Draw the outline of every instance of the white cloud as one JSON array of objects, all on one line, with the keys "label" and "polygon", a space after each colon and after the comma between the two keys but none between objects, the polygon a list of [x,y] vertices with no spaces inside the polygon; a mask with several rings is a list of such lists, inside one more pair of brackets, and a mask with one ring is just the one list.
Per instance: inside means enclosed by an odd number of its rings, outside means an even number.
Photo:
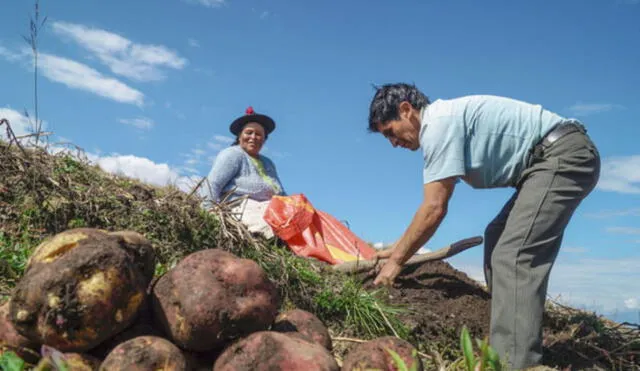
[{"label": "white cloud", "polygon": [[[71,88],[82,90],[119,102],[124,103],[135,104],[142,107],[144,101],[144,94],[137,90],[116,79],[105,76],[99,72],[86,65],[73,60],[46,53],[39,53],[39,68],[42,75],[46,78],[52,81],[61,83]],[[30,63],[30,51],[26,48],[22,48],[20,53],[11,52],[4,48],[0,47],[0,56],[12,62],[19,62]]]},{"label": "white cloud", "polygon": [[208,142],[207,145],[209,148],[215,151],[219,151],[223,149],[224,147],[224,145],[220,143],[214,142]]},{"label": "white cloud", "polygon": [[221,135],[214,135],[213,139],[210,141],[206,143],[207,147],[215,152],[217,152],[223,149],[228,146],[235,141],[235,138],[229,136]]},{"label": "white cloud", "polygon": [[640,194],[640,155],[613,157],[603,159],[602,164],[602,174],[597,187],[602,190],[623,193]]},{"label": "white cloud", "polygon": [[152,128],[155,124],[151,119],[144,117],[137,117],[139,118],[125,119],[119,119],[118,121],[123,124],[130,125],[142,130],[147,130]]},{"label": "white cloud", "polygon": [[[601,314],[612,313],[617,310],[625,308],[625,300],[632,298],[640,298],[640,286],[637,285],[638,269],[640,265],[640,257],[627,257],[618,259],[596,258],[577,258],[574,254],[565,260],[562,255],[565,248],[561,248],[561,255],[554,265],[551,275],[548,295],[553,298],[561,298],[562,302],[574,307],[598,311]],[[457,258],[455,263],[450,263],[473,279],[484,285],[484,275],[481,263],[468,261],[463,258]]]},{"label": "white cloud", "polygon": [[98,157],[93,160],[105,171],[116,174],[138,179],[155,185],[164,186],[170,184],[178,179],[179,175],[176,171],[172,169],[166,164],[157,164],[147,158],[139,157],[132,155],[112,155],[114,156]]},{"label": "white cloud", "polygon": [[640,309],[640,300],[638,300],[638,298],[633,298],[625,299],[624,304],[627,309]]},{"label": "white cloud", "polygon": [[200,42],[199,44],[198,40],[191,38],[189,38],[188,41],[188,45],[195,48],[199,48],[200,46]]},{"label": "white cloud", "polygon": [[383,249],[385,246],[383,242],[377,242],[373,244],[373,247],[376,249]]},{"label": "white cloud", "polygon": [[227,136],[219,135],[215,135],[214,138],[215,141],[222,143],[228,143],[228,144],[232,143],[235,139],[231,137]]},{"label": "white cloud", "polygon": [[270,11],[264,11],[260,14],[259,18],[260,16],[260,19],[264,19],[268,17],[270,13],[268,12]]},{"label": "white cloud", "polygon": [[616,109],[625,108],[622,106],[617,104],[603,103],[583,103],[579,102],[567,108],[567,110],[573,115],[578,116],[585,116],[598,113],[610,111]]},{"label": "white cloud", "polygon": [[147,183],[159,186],[173,185],[188,193],[192,188],[200,179],[200,177],[191,175],[184,176],[176,169],[164,163],[156,163],[148,158],[131,155],[113,155],[101,157],[90,153],[87,157],[90,161],[96,164],[105,171],[111,173],[137,179]]},{"label": "white cloud", "polygon": [[640,208],[629,208],[631,209],[615,210],[604,210],[599,212],[593,213],[588,213],[584,215],[595,218],[608,218],[622,216],[640,216]]},{"label": "white cloud", "polygon": [[113,73],[139,81],[153,81],[165,79],[166,75],[161,68],[181,69],[187,64],[187,60],[181,57],[175,52],[162,45],[142,44],[137,44],[122,36],[102,29],[94,28],[83,25],[64,22],[54,22],[52,27],[54,32],[60,35],[71,39],[95,55],[101,62],[109,67]]},{"label": "white cloud", "polygon": [[8,49],[0,45],[0,56],[10,62],[16,62],[22,60],[26,57],[30,55],[29,49],[24,48],[19,52],[15,52]]},{"label": "white cloud", "polygon": [[104,76],[97,71],[85,65],[72,60],[52,55],[40,53],[40,61],[39,65],[43,76],[53,81],[61,83],[71,88],[78,89],[93,93],[108,99],[123,103],[134,104],[140,106],[144,103],[144,95],[139,91],[128,86],[118,80]]},{"label": "white cloud", "polygon": [[629,234],[633,235],[640,234],[640,228],[628,227],[609,227],[608,229],[607,227],[607,232],[619,234]]},{"label": "white cloud", "polygon": [[424,254],[432,252],[432,250],[428,248],[424,247],[423,247],[418,250],[417,254]]},{"label": "white cloud", "polygon": [[196,4],[211,8],[219,7],[225,4],[225,0],[183,0],[184,2],[192,4]]},{"label": "white cloud", "polygon": [[[0,108],[0,119],[6,119],[9,121],[11,128],[16,136],[20,136],[28,134],[32,132],[32,127],[31,123],[28,118],[24,114],[9,108]],[[0,128],[0,138],[4,140],[8,140],[6,133],[6,128],[3,124]]]}]

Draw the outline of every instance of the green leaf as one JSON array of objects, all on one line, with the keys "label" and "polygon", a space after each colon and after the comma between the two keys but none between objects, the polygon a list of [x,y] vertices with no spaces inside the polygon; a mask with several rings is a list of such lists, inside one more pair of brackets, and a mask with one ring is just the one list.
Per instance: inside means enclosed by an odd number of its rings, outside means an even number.
[{"label": "green leaf", "polygon": [[386,350],[391,356],[392,357],[398,371],[409,371],[406,364],[402,358],[394,351],[390,349],[386,349]]},{"label": "green leaf", "polygon": [[463,354],[464,354],[465,362],[468,371],[473,371],[474,367],[474,363],[475,358],[473,352],[473,347],[472,343],[467,327],[464,325],[461,334],[461,346]]},{"label": "green leaf", "polygon": [[20,358],[16,353],[12,351],[1,353],[0,358],[0,370],[5,371],[23,371],[25,367],[25,361]]},{"label": "green leaf", "polygon": [[499,356],[495,350],[490,346],[487,349],[487,358],[489,363],[495,371],[502,371],[502,364]]}]

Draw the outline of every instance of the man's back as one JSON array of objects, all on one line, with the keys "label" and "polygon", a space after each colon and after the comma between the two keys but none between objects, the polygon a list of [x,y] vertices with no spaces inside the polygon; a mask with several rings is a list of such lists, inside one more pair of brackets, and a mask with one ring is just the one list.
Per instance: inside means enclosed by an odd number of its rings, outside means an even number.
[{"label": "man's back", "polygon": [[539,106],[508,98],[486,95],[476,95],[447,100],[437,100],[424,109],[420,134],[420,142],[425,160],[424,183],[452,176],[459,176],[474,188],[485,188],[514,186],[525,166],[529,150],[557,124],[565,119]]}]

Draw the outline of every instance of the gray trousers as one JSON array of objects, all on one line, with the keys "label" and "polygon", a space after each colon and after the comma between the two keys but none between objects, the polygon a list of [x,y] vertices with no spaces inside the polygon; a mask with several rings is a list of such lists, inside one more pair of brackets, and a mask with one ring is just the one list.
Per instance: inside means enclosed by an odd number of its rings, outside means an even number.
[{"label": "gray trousers", "polygon": [[486,282],[492,294],[490,328],[490,343],[502,358],[507,358],[512,368],[518,369],[539,365],[542,360],[542,320],[550,272],[558,253],[566,226],[577,207],[596,185],[600,172],[600,158],[596,147],[585,133],[575,132],[563,136],[548,147],[531,156],[529,167],[522,174],[514,194],[485,231],[485,250],[484,265]]}]

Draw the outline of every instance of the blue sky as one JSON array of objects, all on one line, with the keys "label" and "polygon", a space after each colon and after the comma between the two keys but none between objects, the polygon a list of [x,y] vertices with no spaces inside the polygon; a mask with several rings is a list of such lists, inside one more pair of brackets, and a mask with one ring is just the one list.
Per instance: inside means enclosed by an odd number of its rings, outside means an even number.
[{"label": "blue sky", "polygon": [[[640,290],[637,284],[640,261],[640,94],[640,0],[545,1],[364,1],[324,2],[241,0],[90,1],[42,0],[41,11],[49,18],[40,38],[40,116],[53,134],[50,142],[74,142],[106,170],[134,176],[156,184],[176,183],[184,187],[191,181],[207,174],[217,152],[230,144],[229,123],[250,105],[276,119],[278,129],[268,140],[265,154],[274,160],[288,193],[304,193],[316,207],[348,222],[353,231],[368,241],[390,243],[401,235],[421,200],[421,153],[392,148],[380,135],[366,133],[367,117],[373,84],[403,81],[417,84],[432,100],[472,94],[502,95],[540,104],[557,113],[583,120],[603,157],[603,173],[597,189],[579,208],[566,232],[563,247],[551,277],[550,295],[565,303],[598,311],[620,320],[640,321]],[[32,1],[5,1],[0,17],[0,116],[8,117],[19,133],[30,130],[22,112],[33,109],[33,81],[29,51],[20,35],[27,33]],[[461,183],[454,194],[447,219],[427,247],[434,249],[461,238],[481,234],[513,190],[477,191]],[[453,265],[480,280],[481,245],[449,260]]]}]

